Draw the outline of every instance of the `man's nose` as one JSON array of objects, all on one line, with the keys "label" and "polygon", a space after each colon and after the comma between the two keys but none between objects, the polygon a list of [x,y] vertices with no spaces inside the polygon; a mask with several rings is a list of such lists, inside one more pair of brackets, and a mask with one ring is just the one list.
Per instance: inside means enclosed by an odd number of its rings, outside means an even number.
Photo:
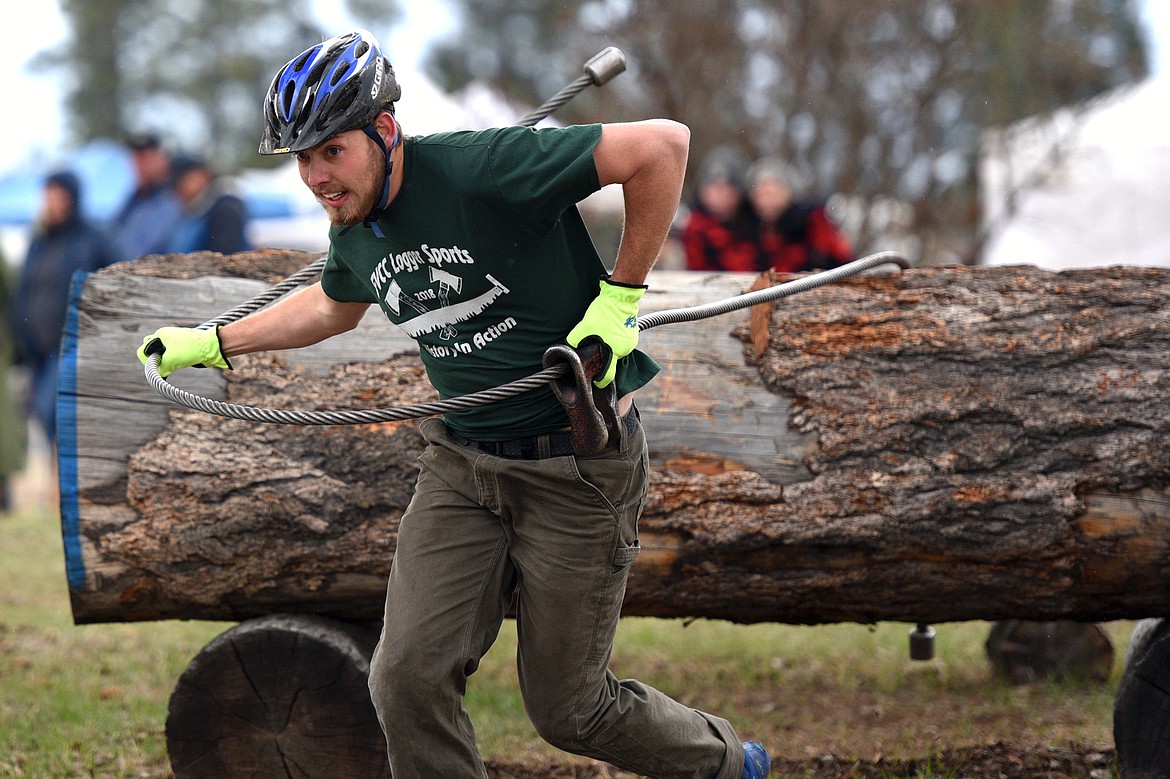
[{"label": "man's nose", "polygon": [[325,166],[319,162],[311,159],[300,164],[300,174],[305,184],[311,188],[320,186],[328,181],[329,177]]}]

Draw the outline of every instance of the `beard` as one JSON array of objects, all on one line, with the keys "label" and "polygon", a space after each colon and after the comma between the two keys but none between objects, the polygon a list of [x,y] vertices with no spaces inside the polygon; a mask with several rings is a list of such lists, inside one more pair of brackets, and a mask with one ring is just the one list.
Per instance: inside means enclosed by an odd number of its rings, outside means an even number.
[{"label": "beard", "polygon": [[375,207],[381,195],[384,183],[384,166],[380,159],[381,155],[380,150],[372,149],[366,169],[369,173],[366,177],[345,189],[349,196],[348,200],[340,207],[335,207],[319,194],[315,193],[317,200],[321,205],[333,226],[349,226],[361,223]]}]

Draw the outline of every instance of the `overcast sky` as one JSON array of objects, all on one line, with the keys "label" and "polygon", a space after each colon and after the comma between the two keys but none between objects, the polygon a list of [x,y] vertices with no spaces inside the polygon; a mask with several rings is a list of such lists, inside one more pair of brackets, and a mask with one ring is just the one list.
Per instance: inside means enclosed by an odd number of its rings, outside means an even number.
[{"label": "overcast sky", "polygon": [[[0,55],[0,82],[7,85],[6,93],[10,105],[34,105],[51,109],[34,123],[17,114],[0,124],[0,172],[12,169],[31,159],[58,158],[65,128],[62,116],[62,77],[58,75],[32,75],[27,66],[38,52],[66,39],[67,29],[56,0],[39,0],[21,5],[20,29],[37,33],[9,36]],[[426,3],[402,3],[406,21],[396,25],[390,39],[382,41],[396,67],[418,64],[427,42],[453,28],[454,20],[447,4],[433,1]],[[349,19],[339,17],[336,3],[325,0],[313,0],[320,18],[329,20],[322,26],[336,34],[357,26]]]},{"label": "overcast sky", "polygon": [[[35,115],[36,122],[26,113],[16,113],[0,125],[0,171],[10,170],[31,159],[54,159],[61,156],[60,146],[64,130],[61,114],[61,76],[32,76],[27,69],[27,64],[37,52],[65,39],[67,31],[56,1],[40,1],[20,4],[20,30],[35,30],[37,34],[10,35],[0,59],[0,83],[4,83],[9,105],[47,107],[45,115]],[[416,64],[427,41],[451,27],[452,21],[448,11],[442,10],[436,19],[435,9],[446,9],[445,4],[402,3],[407,15],[406,23],[397,26],[393,35],[385,44],[396,67],[403,68]],[[1153,72],[1162,75],[1170,74],[1170,3],[1165,0],[1140,0],[1152,38]],[[336,14],[336,5],[317,1],[322,9],[328,8],[331,20]]]}]

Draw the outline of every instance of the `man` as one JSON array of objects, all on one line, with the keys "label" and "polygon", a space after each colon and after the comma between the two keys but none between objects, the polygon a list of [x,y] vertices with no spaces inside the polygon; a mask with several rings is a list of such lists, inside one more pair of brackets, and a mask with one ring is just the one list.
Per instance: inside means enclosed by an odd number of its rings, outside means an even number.
[{"label": "man", "polygon": [[188,253],[198,251],[211,251],[227,255],[250,249],[246,235],[247,209],[244,200],[233,192],[222,177],[216,176],[205,159],[191,155],[180,155],[172,160],[171,166],[175,192],[182,206],[181,216],[174,229],[166,250],[172,253]]},{"label": "man", "polygon": [[[295,153],[302,178],[331,218],[329,257],[319,283],[215,332],[166,327],[144,340],[139,358],[156,338],[165,347],[159,373],[197,364],[227,367],[230,355],[305,346],[355,327],[371,303],[416,339],[430,379],[444,399],[499,385],[538,371],[548,346],[600,336],[613,354],[593,380],[602,387],[616,382],[622,420],[616,441],[598,455],[578,455],[572,450],[566,413],[548,388],[421,423],[426,442],[413,500],[402,518],[388,588],[383,632],[371,664],[370,690],[386,737],[394,777],[487,777],[462,700],[466,687],[516,595],[519,679],[526,707],[540,735],[559,747],[651,777],[758,778],[768,774],[768,754],[756,743],[741,745],[728,721],[683,706],[637,681],[618,681],[607,667],[629,570],[639,549],[636,522],[647,493],[646,443],[630,395],[658,371],[653,361],[637,350],[637,303],[678,204],[690,138],[686,127],[664,120],[539,130],[517,127],[406,138],[393,113],[401,88],[371,34],[359,31],[329,40],[299,55],[278,73],[268,94],[261,153]],[[611,182],[623,186],[627,217],[614,269],[607,277],[574,203]]]},{"label": "man", "polygon": [[146,255],[165,252],[180,217],[181,206],[172,186],[170,156],[157,135],[147,133],[129,135],[125,144],[129,148],[137,185],[114,219],[112,230],[121,259],[130,260]]},{"label": "man", "polygon": [[71,279],[76,271],[90,272],[112,264],[116,259],[114,248],[107,236],[84,218],[82,208],[82,187],[79,179],[73,172],[61,171],[48,176],[45,181],[40,212],[19,277],[11,311],[11,326],[19,360],[27,367],[31,378],[28,402],[31,416],[36,419],[48,442],[56,442],[56,411],[59,346],[66,319]]}]

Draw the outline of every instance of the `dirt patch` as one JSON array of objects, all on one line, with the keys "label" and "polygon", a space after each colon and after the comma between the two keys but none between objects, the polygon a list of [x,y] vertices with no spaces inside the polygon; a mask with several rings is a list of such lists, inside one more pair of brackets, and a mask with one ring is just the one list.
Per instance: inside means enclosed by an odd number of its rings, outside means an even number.
[{"label": "dirt patch", "polygon": [[[1114,751],[1072,745],[1065,747],[1020,747],[1002,743],[990,745],[948,750],[932,756],[908,760],[888,760],[866,761],[844,760],[829,755],[798,761],[780,759],[773,763],[772,777],[822,779],[916,779],[920,777],[951,777],[1021,779],[1109,779],[1116,776]],[[487,766],[490,779],[632,779],[636,776],[601,764],[582,764],[562,762],[549,758],[537,758],[519,763],[489,762]]]}]

